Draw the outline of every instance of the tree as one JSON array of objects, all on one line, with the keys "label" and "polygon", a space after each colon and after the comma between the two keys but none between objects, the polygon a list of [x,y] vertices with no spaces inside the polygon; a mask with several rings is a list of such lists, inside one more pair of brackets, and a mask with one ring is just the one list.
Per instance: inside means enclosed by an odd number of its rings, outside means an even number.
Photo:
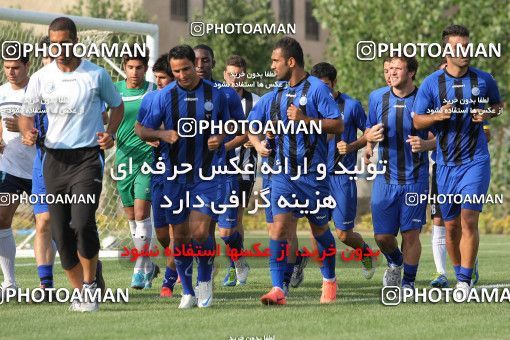
[{"label": "tree", "polygon": [[[222,80],[225,63],[228,57],[233,54],[237,54],[243,56],[246,60],[248,68],[248,72],[263,72],[270,69],[270,57],[273,45],[279,37],[278,35],[234,34],[230,35],[226,34],[208,34],[201,37],[192,37],[183,41],[193,46],[201,43],[209,45],[213,49],[215,54],[216,65],[213,75],[215,79]],[[195,14],[193,21],[204,21],[204,23],[226,24],[231,23],[270,24],[275,23],[273,11],[268,0],[263,0],[235,1],[237,0],[220,0],[216,1],[207,1],[202,15]]]}]

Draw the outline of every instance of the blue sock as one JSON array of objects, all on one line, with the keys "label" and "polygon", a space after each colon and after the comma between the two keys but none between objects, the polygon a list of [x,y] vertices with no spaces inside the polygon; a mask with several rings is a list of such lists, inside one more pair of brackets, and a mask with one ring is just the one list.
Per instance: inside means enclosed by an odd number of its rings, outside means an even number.
[{"label": "blue sock", "polygon": [[465,282],[469,284],[471,283],[471,279],[473,271],[473,268],[467,268],[460,266],[460,268],[458,274],[456,274],[457,280],[457,281],[461,282]]},{"label": "blue sock", "polygon": [[[177,272],[181,280],[183,294],[187,295],[188,294],[195,295],[194,292],[192,280],[193,264],[193,256],[185,256],[179,255],[181,256],[175,256],[175,261]],[[175,248],[183,249],[180,245],[176,245]],[[192,245],[188,244],[185,248],[188,249]]]},{"label": "blue sock", "polygon": [[[269,264],[272,283],[273,287],[283,288],[284,275],[287,265],[286,259],[287,257],[285,253],[287,246],[287,240],[274,240],[270,239],[269,242],[270,253]],[[281,256],[283,250],[284,254],[283,259],[279,259]]]},{"label": "blue sock", "polygon": [[[323,252],[324,251],[328,252],[328,248],[332,247],[336,249],[335,239],[329,228],[320,236],[314,236],[318,246],[319,256],[322,256]],[[327,256],[324,260],[322,265],[320,268],[323,278],[328,279],[335,279],[335,273],[336,255],[331,256]]]},{"label": "blue sock", "polygon": [[40,279],[40,283],[48,288],[52,288],[53,286],[53,265],[41,265],[37,267],[38,275]]},{"label": "blue sock", "polygon": [[[243,247],[243,242],[241,235],[238,231],[236,231],[231,235],[229,236],[221,237],[225,243],[227,245],[232,249],[237,249],[235,250],[241,251]],[[230,266],[231,268],[235,268],[235,266],[234,262],[231,257],[230,260]]]},{"label": "blue sock", "polygon": [[385,252],[384,255],[386,258],[388,262],[388,264],[392,264],[397,266],[401,266],[403,263],[403,256],[400,250],[397,248],[396,250],[391,253],[386,254]]},{"label": "blue sock", "polygon": [[284,274],[284,283],[288,285],[290,282],[292,276],[293,270],[295,264],[293,263],[289,263],[287,262]]},{"label": "blue sock", "polygon": [[459,265],[454,265],[454,271],[456,276],[456,278],[459,273],[461,266]]},{"label": "blue sock", "polygon": [[[198,256],[198,274],[197,281],[201,282],[211,281],[212,272],[212,268],[214,260],[214,256]],[[215,249],[213,238],[210,234],[203,243],[199,243],[193,240],[193,245],[195,252],[200,250],[205,251],[214,251]]]},{"label": "blue sock", "polygon": [[172,291],[173,289],[178,277],[177,271],[167,266],[166,268],[165,275],[163,282],[163,286],[166,287],[170,288]]},{"label": "blue sock", "polygon": [[405,263],[404,264],[404,273],[402,281],[402,285],[414,283],[415,280],[418,267],[418,265],[412,265]]}]

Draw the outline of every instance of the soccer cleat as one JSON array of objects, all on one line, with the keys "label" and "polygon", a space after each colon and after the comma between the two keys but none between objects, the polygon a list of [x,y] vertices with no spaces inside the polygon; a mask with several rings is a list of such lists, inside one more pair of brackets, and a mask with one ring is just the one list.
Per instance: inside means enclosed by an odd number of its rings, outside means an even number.
[{"label": "soccer cleat", "polygon": [[260,301],[265,305],[285,305],[286,303],[286,298],[284,292],[281,288],[277,287],[273,287],[270,292],[264,295],[260,298]]},{"label": "soccer cleat", "polygon": [[145,274],[144,281],[145,282],[144,289],[148,289],[152,288],[152,283],[153,279],[157,277],[160,272],[160,267],[153,263],[152,269],[149,273]]},{"label": "soccer cleat", "polygon": [[227,273],[223,281],[223,286],[235,286],[237,282],[236,269],[229,266],[227,269]]},{"label": "soccer cleat", "polygon": [[433,280],[432,280],[430,284],[432,287],[439,288],[445,288],[449,287],[449,283],[447,278],[446,275],[439,273],[437,273]]},{"label": "soccer cleat", "polygon": [[387,267],[384,273],[383,280],[383,286],[396,286],[400,287],[401,285],[402,275],[402,271],[403,265],[399,266],[397,266],[392,264]]},{"label": "soccer cleat", "polygon": [[199,282],[195,289],[195,292],[197,300],[197,304],[199,308],[206,308],[211,306],[213,298],[213,294],[212,279],[211,281]]},{"label": "soccer cleat", "polygon": [[304,279],[304,270],[308,263],[309,263],[310,259],[309,257],[302,257],[301,262],[302,263],[294,265],[293,271],[290,282],[291,287],[296,288],[300,286]]},{"label": "soccer cleat", "polygon": [[196,297],[190,294],[184,294],[186,295],[182,295],[182,297],[180,303],[178,307],[180,309],[189,309],[197,305],[197,301]]},{"label": "soccer cleat", "polygon": [[332,303],[336,301],[337,286],[336,279],[334,280],[336,281],[325,281],[323,280],[322,290],[322,294],[320,299],[320,303],[323,304],[327,304]]},{"label": "soccer cleat", "polygon": [[471,287],[472,287],[477,284],[478,280],[479,280],[478,265],[478,257],[476,257],[475,260],[474,267],[471,279],[471,284],[470,282]]},{"label": "soccer cleat", "polygon": [[160,294],[160,297],[167,298],[171,298],[173,296],[173,292],[171,288],[164,286],[162,286]]},{"label": "soccer cleat", "polygon": [[467,283],[465,282],[458,282],[455,287],[454,292],[455,296],[458,301],[458,302],[465,301],[468,297],[472,287]]},{"label": "soccer cleat", "polygon": [[362,273],[365,278],[367,280],[372,278],[375,272],[375,260],[373,256],[364,256],[361,261],[362,267]]},{"label": "soccer cleat", "polygon": [[402,287],[401,291],[400,291],[403,297],[404,290],[405,291],[409,291],[411,292],[410,297],[412,298],[414,295],[415,290],[415,286],[414,282],[408,282],[410,283],[403,284]]},{"label": "soccer cleat", "polygon": [[243,256],[236,261],[234,262],[235,266],[235,270],[237,278],[237,284],[240,285],[245,285],[247,281],[248,273],[249,275],[250,268],[246,261],[246,260]]},{"label": "soccer cleat", "polygon": [[142,270],[141,270],[134,274],[133,273],[131,284],[131,288],[138,289],[143,289],[145,286],[145,276]]},{"label": "soccer cleat", "polygon": [[99,295],[95,296],[95,292],[98,288],[96,282],[90,284],[83,284],[82,293],[81,291],[83,301],[75,305],[74,311],[85,312],[97,312],[99,309],[99,301],[94,298],[99,298]]}]

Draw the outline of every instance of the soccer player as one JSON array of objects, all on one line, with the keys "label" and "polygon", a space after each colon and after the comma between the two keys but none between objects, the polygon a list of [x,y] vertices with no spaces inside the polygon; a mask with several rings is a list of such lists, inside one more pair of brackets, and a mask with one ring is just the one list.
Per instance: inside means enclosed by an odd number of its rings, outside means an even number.
[{"label": "soccer player", "polygon": [[[175,176],[175,179],[165,181],[164,190],[165,196],[172,204],[166,211],[166,222],[173,225],[175,238],[175,261],[178,273],[181,279],[183,294],[179,308],[187,309],[197,305],[201,307],[210,307],[213,298],[212,281],[212,268],[214,248],[213,238],[208,231],[214,214],[210,206],[217,201],[219,180],[216,176],[207,181],[203,177],[212,175],[212,167],[223,164],[225,149],[223,143],[224,135],[218,134],[214,128],[192,136],[179,127],[183,120],[195,119],[197,128],[200,122],[206,120],[217,126],[229,118],[226,96],[209,81],[200,79],[195,69],[195,53],[189,45],[179,45],[169,51],[169,63],[176,80],[154,96],[150,109],[137,132],[143,140],[150,141],[160,140],[169,144],[166,163],[166,176]],[[193,256],[199,254],[198,259],[198,284],[194,292],[192,280]],[[192,170],[183,172],[184,163],[192,165]],[[159,130],[163,123],[165,130]],[[191,249],[190,238],[194,243]],[[191,202],[186,202],[187,195]]]},{"label": "soccer player", "polygon": [[[29,57],[22,55],[22,51],[18,51],[17,60],[3,60],[3,70],[8,82],[0,86],[0,114],[2,118],[0,148],[2,155],[0,159],[0,191],[4,197],[4,204],[0,208],[0,265],[3,275],[3,281],[0,287],[0,295],[4,289],[16,288],[14,261],[15,263],[16,247],[12,229],[12,219],[20,203],[12,199],[12,194],[31,193],[32,170],[35,154],[35,148],[22,144],[20,133],[11,131],[10,127],[15,123],[15,117],[20,114],[20,110],[24,101],[24,97],[29,78],[28,74],[30,66]],[[7,198],[7,204],[5,204],[5,198]]]},{"label": "soccer player", "polygon": [[[169,247],[173,250],[173,237],[172,226],[166,222],[165,210],[160,206],[165,203],[163,199],[164,191],[164,183],[167,177],[163,174],[152,174],[151,181],[152,210],[155,229],[157,238],[163,248]],[[174,78],[168,63],[168,52],[159,57],[152,68],[153,73],[155,77],[158,90],[162,89],[172,82]],[[175,265],[174,256],[170,254],[166,259],[166,268],[160,295],[162,297],[173,297],[173,289],[178,277]],[[157,93],[157,91],[151,91],[143,97],[138,114],[135,129],[139,129],[142,122],[150,108],[153,99]],[[167,152],[163,152],[169,145],[159,140],[152,142],[147,142],[153,149],[153,162],[152,166],[155,170],[157,162],[164,162]]]},{"label": "soccer player", "polygon": [[[235,90],[241,99],[241,102],[245,117],[250,113],[252,109],[258,102],[259,96],[245,89],[242,85],[247,80],[247,67],[245,59],[238,55],[232,55],[227,60],[224,72],[224,81]],[[248,165],[252,165],[253,174],[243,174],[238,176],[238,195],[240,203],[244,201],[248,202],[250,198],[255,180],[257,164],[257,153],[255,149],[250,147],[249,140],[245,145],[241,145],[235,149],[235,157],[239,158],[237,164],[240,169],[245,169]],[[230,258],[230,265],[227,269],[227,274],[223,283],[224,286],[234,286],[238,283],[234,261]],[[243,214],[245,206],[238,206],[237,217],[237,231],[239,234],[241,244],[244,244]]]},{"label": "soccer player", "polygon": [[[243,247],[243,237],[237,228],[239,215],[238,208],[228,208],[226,212],[220,215],[216,218],[211,222],[210,231],[215,245],[215,240],[214,236],[216,219],[218,224],[220,236],[226,245],[233,249],[240,251]],[[201,79],[211,80],[216,86],[223,85],[221,82],[212,79],[212,71],[215,65],[214,52],[208,45],[201,44],[194,47],[196,62],[197,73]],[[228,86],[222,86],[220,91],[224,93],[227,99],[229,112],[231,119],[239,121],[246,119],[240,97],[234,89]],[[246,284],[250,269],[244,257],[240,257],[237,261],[233,261],[236,275],[232,278],[230,266],[223,282],[224,285],[229,286],[236,284],[242,285]],[[224,176],[218,176],[221,181],[218,187],[218,197],[221,203],[229,204],[230,198],[233,192],[239,193],[239,180],[237,176],[229,174]],[[228,166],[228,170],[233,171],[231,160],[236,157],[235,149],[244,144],[247,140],[247,135],[242,135],[234,136],[229,134],[225,138],[224,142],[226,151],[224,163]]]},{"label": "soccer player", "polygon": [[[384,273],[383,286],[401,286],[405,289],[413,289],[421,251],[419,235],[426,218],[426,202],[416,202],[407,197],[428,193],[428,156],[427,152],[413,153],[410,141],[411,136],[418,136],[426,140],[427,133],[423,131],[417,132],[412,125],[411,109],[415,99],[417,89],[413,82],[419,65],[415,58],[396,57],[391,59],[390,66],[391,89],[385,91],[377,90],[372,93],[369,100],[369,111],[367,125],[369,129],[382,122],[384,130],[382,141],[379,142],[379,161],[377,165],[378,171],[385,170],[384,174],[378,174],[375,179],[372,192],[371,207],[375,238],[378,245],[388,262],[388,267]],[[375,143],[368,143],[365,152],[365,162],[369,164]],[[396,237],[400,229],[402,240],[403,255],[399,248]],[[400,277],[404,268],[404,278]]]},{"label": "soccer player", "polygon": [[[113,137],[123,117],[123,103],[108,73],[102,68],[86,60],[82,60],[71,54],[67,56],[63,48],[61,54],[53,62],[34,73],[28,85],[19,123],[24,144],[32,145],[36,142],[38,131],[34,127],[34,115],[41,107],[41,100],[45,101],[48,120],[48,127],[44,144],[46,151],[43,163],[43,170],[47,193],[56,197],[90,195],[95,199],[93,203],[58,203],[49,205],[50,221],[53,236],[56,242],[63,268],[73,288],[83,289],[84,296],[94,296],[97,287],[96,278],[96,270],[100,246],[95,215],[102,187],[103,166],[104,162],[103,150],[114,146]],[[77,43],[77,30],[74,22],[66,17],[58,17],[49,24],[49,37],[52,44]],[[83,312],[97,311],[99,307],[98,301],[86,299],[82,301],[72,301],[71,310]],[[111,108],[110,124],[104,133],[102,114],[102,102],[106,102]],[[67,98],[65,103],[57,102],[54,98]]]},{"label": "soccer player", "polygon": [[[483,122],[500,114],[503,107],[496,82],[490,74],[470,66],[470,58],[456,55],[446,57],[447,65],[445,69],[434,72],[425,79],[418,93],[414,107],[414,126],[418,129],[432,128],[435,132],[437,143],[436,175],[438,194],[460,194],[464,198],[475,195],[486,195],[490,180],[490,158],[486,137],[483,131]],[[478,225],[479,215],[483,205],[466,200],[461,204],[447,202],[440,207],[446,230],[446,247],[455,270],[457,281],[456,288],[469,293],[474,266],[479,244]],[[445,28],[442,33],[443,45],[449,44],[455,52],[459,44],[466,47],[469,42],[469,31],[465,26],[452,25]],[[484,107],[484,101],[488,101],[488,107]]]},{"label": "soccer player", "polygon": [[[261,297],[262,304],[287,304],[283,289],[284,274],[286,267],[287,235],[295,233],[298,215],[304,214],[309,221],[320,252],[325,252],[327,248],[335,247],[335,240],[328,226],[330,210],[318,206],[317,201],[326,198],[329,194],[328,182],[318,180],[318,164],[327,164],[327,133],[338,134],[343,130],[339,109],[326,85],[318,79],[305,72],[303,52],[299,43],[294,38],[286,37],[277,42],[272,53],[272,69],[276,74],[277,80],[286,81],[285,86],[278,89],[277,109],[266,112],[261,116],[250,115],[250,120],[258,120],[264,123],[270,120],[281,121],[285,124],[302,122],[308,127],[313,122],[322,124],[322,133],[313,132],[309,134],[305,133],[312,131],[291,132],[279,135],[276,157],[285,170],[272,176],[271,193],[271,204],[274,221],[270,236],[269,244],[271,252],[270,259],[270,270],[273,287],[269,293]],[[321,303],[330,303],[336,300],[335,256],[328,256],[323,262],[321,269],[323,280]],[[291,203],[297,200],[302,204],[308,200],[307,211],[317,211],[313,214],[297,208],[277,204],[284,199]],[[261,156],[268,151],[256,135],[249,134],[250,140]],[[308,173],[292,181],[289,177],[297,177],[298,166],[303,170],[306,158]]]},{"label": "soccer player", "polygon": [[[125,168],[124,175],[117,182],[117,187],[128,221],[132,238],[136,248],[140,252],[149,247],[152,237],[152,225],[150,216],[151,200],[151,175],[142,173],[141,169],[144,162],[152,161],[152,147],[140,139],[135,133],[134,129],[138,113],[143,97],[155,90],[156,85],[145,80],[145,75],[148,69],[148,56],[135,56],[134,47],[131,47],[131,56],[123,55],[123,67],[127,77],[126,79],[115,83],[117,90],[120,94],[124,103],[124,116],[117,132],[117,143],[115,165],[115,169]],[[159,267],[151,261],[149,257],[139,256],[136,261],[131,283],[131,287],[135,289],[147,289],[152,287],[152,281],[159,273]]]},{"label": "soccer player", "polygon": [[[367,140],[364,134],[357,139],[357,130],[364,132],[366,124],[366,115],[359,101],[353,99],[346,94],[335,90],[337,82],[337,71],[334,66],[328,63],[322,62],[312,67],[311,74],[321,80],[330,88],[343,116],[344,130],[342,134],[336,135],[328,141],[328,161],[329,187],[337,205],[332,212],[332,216],[336,229],[338,238],[345,244],[355,249],[360,248],[364,254],[371,250],[360,234],[353,231],[357,205],[357,188],[355,180],[349,179],[349,174],[335,175],[335,171],[343,169],[337,163],[342,162],[344,168],[350,171],[354,170],[357,160],[357,151],[366,146]],[[372,257],[362,256],[362,272],[365,278],[369,279],[373,276],[375,269]]]}]

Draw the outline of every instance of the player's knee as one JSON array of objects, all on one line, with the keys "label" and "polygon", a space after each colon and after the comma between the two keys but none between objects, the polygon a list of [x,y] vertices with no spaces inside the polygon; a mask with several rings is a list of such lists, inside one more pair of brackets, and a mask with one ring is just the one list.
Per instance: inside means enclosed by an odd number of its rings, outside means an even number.
[{"label": "player's knee", "polygon": [[41,213],[36,216],[36,232],[39,233],[47,233],[51,232],[50,219],[49,213]]},{"label": "player's knee", "polygon": [[348,240],[350,235],[349,231],[345,231],[338,229],[337,230],[337,235],[339,240],[344,243]]}]

